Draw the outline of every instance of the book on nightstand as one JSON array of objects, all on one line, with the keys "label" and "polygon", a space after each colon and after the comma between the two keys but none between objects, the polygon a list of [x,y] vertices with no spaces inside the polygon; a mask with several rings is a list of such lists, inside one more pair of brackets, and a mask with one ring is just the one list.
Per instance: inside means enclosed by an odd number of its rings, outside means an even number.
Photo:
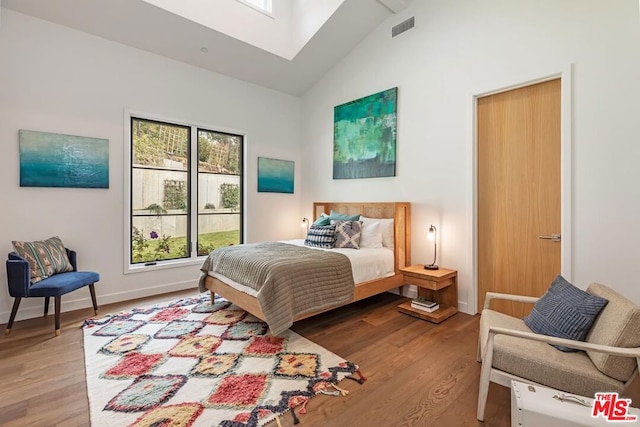
[{"label": "book on nightstand", "polygon": [[419,297],[413,300],[412,299],[412,303],[423,306],[429,308],[431,308],[438,304],[438,303],[428,300],[425,299],[421,297]]},{"label": "book on nightstand", "polygon": [[411,305],[411,307],[420,310],[428,312],[433,312],[439,309],[439,304],[435,302],[426,300],[419,298],[420,299],[412,300]]}]

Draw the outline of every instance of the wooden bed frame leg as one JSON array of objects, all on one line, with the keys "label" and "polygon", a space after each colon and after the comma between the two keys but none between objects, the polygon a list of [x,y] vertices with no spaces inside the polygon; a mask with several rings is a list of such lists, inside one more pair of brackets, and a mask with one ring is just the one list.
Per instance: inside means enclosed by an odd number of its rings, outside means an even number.
[{"label": "wooden bed frame leg", "polygon": [[215,293],[214,291],[210,291],[210,297],[211,305],[213,305],[215,301]]},{"label": "wooden bed frame leg", "polygon": [[269,343],[274,345],[277,344],[278,340],[278,338],[269,331],[268,335],[269,337]]}]

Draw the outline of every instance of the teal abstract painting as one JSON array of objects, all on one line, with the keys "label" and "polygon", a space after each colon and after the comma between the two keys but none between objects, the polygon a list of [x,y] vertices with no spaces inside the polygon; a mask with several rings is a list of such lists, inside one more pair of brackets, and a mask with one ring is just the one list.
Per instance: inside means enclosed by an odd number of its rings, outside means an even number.
[{"label": "teal abstract painting", "polygon": [[294,193],[294,162],[292,161],[258,157],[258,192]]},{"label": "teal abstract painting", "polygon": [[109,188],[109,156],[108,139],[103,139],[24,130],[19,130],[20,176],[20,187],[63,187],[86,188]]},{"label": "teal abstract painting", "polygon": [[396,134],[397,112],[397,87],[387,90],[334,107],[334,144],[333,179],[348,179],[396,176]]}]

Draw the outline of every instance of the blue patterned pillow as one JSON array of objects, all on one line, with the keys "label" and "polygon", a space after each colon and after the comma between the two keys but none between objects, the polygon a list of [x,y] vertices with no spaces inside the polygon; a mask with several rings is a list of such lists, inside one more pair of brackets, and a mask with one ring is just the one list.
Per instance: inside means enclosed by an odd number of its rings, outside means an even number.
[{"label": "blue patterned pillow", "polygon": [[322,213],[313,223],[313,225],[325,226],[330,225],[330,222],[329,215]]},{"label": "blue patterned pillow", "polygon": [[[523,319],[525,323],[533,332],[545,335],[575,340],[584,341],[596,317],[609,301],[605,299],[588,293],[574,286],[558,274],[545,294],[537,301],[529,315]],[[557,349],[567,352],[579,351],[568,347],[554,345]]]},{"label": "blue patterned pillow", "polygon": [[306,238],[304,244],[308,246],[318,247],[328,249],[335,247],[335,234],[336,226],[334,225],[320,226],[316,225],[312,225],[309,230]]},{"label": "blue patterned pillow", "polygon": [[359,221],[361,216],[360,214],[350,215],[339,213],[332,210],[330,212],[329,218],[330,220],[343,221]]},{"label": "blue patterned pillow", "polygon": [[336,221],[332,220],[331,223],[336,226],[335,235],[336,239],[335,244],[335,248],[347,248],[358,249],[360,248],[360,244],[362,229],[362,222],[358,221]]}]

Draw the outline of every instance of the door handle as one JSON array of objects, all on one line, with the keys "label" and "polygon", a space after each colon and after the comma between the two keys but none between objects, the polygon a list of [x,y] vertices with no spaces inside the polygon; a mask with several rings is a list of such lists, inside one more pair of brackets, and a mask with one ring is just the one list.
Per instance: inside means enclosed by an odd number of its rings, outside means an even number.
[{"label": "door handle", "polygon": [[554,242],[560,242],[561,240],[561,235],[559,234],[554,234],[550,235],[540,235],[539,238],[540,239],[550,240]]}]

